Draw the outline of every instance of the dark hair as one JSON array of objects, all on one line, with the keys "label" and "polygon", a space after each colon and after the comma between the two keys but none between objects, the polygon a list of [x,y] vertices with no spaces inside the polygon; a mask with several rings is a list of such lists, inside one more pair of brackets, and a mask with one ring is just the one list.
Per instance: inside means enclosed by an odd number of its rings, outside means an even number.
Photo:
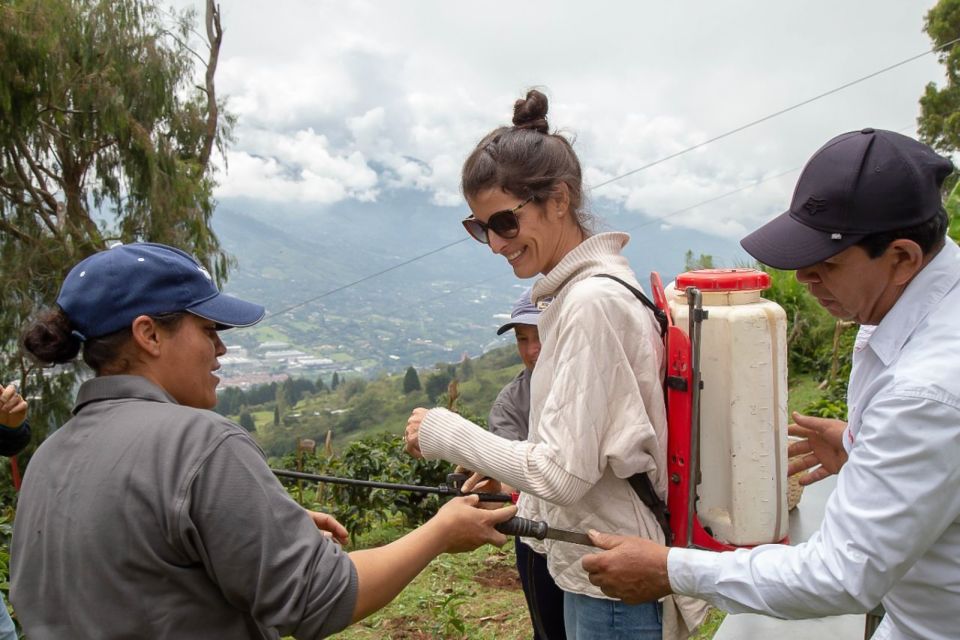
[{"label": "dark hair", "polygon": [[550,135],[547,120],[548,98],[537,89],[530,89],[524,99],[517,100],[514,105],[513,127],[498,127],[484,137],[465,161],[462,171],[462,191],[467,198],[472,197],[487,189],[500,188],[521,198],[532,197],[539,203],[549,199],[559,182],[566,184],[569,192],[570,208],[576,222],[586,234],[589,230],[590,216],[582,210],[583,202],[582,173],[580,163],[569,141],[557,132]]},{"label": "dark hair", "polygon": [[924,255],[929,254],[933,249],[938,248],[944,240],[949,223],[948,217],[944,208],[940,207],[937,213],[931,218],[917,225],[900,229],[871,234],[866,236],[855,244],[863,248],[871,259],[881,256],[893,241],[899,239],[906,239],[918,243]]},{"label": "dark hair", "polygon": [[[108,371],[115,374],[127,371],[130,365],[124,353],[132,335],[130,327],[102,336],[82,341],[62,309],[57,306],[42,313],[26,327],[21,337],[21,343],[24,350],[42,364],[63,364],[71,361],[79,354],[82,345],[84,362],[99,375]],[[160,326],[169,331],[176,331],[183,319],[189,312],[184,311],[149,316]]]}]

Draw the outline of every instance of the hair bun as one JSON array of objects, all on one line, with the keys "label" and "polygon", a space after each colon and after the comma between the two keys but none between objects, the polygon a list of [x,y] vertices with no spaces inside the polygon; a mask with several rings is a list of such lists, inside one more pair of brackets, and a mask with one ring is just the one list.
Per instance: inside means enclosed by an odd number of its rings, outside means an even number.
[{"label": "hair bun", "polygon": [[524,99],[517,100],[514,105],[513,126],[518,129],[532,129],[546,135],[549,131],[546,115],[548,111],[548,99],[543,93],[535,89],[530,89]]}]

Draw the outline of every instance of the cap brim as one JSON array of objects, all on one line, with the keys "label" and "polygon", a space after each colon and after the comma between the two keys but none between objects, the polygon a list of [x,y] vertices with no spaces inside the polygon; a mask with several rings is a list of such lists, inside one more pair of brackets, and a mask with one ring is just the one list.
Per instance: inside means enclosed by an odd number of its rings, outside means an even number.
[{"label": "cap brim", "polygon": [[795,270],[818,263],[848,248],[865,236],[845,233],[839,238],[834,238],[830,232],[818,230],[800,223],[792,217],[791,212],[787,211],[742,239],[739,243],[747,252],[762,264],[781,270]]},{"label": "cap brim", "polygon": [[265,314],[265,310],[263,306],[249,302],[221,293],[186,310],[192,313],[226,327],[247,327],[255,324],[262,320]]},{"label": "cap brim", "polygon": [[497,335],[501,335],[506,332],[512,329],[519,324],[524,325],[537,326],[539,317],[539,313],[529,313],[525,314],[521,314],[515,317],[511,318],[510,322],[503,325],[497,330]]}]

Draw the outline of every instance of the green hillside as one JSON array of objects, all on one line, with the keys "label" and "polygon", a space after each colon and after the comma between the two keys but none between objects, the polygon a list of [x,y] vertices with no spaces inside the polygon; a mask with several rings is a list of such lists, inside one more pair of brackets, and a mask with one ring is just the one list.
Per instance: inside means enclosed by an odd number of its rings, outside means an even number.
[{"label": "green hillside", "polygon": [[421,389],[404,393],[404,374],[383,375],[375,379],[347,378],[334,389],[311,390],[317,385],[313,381],[292,379],[280,385],[260,387],[244,392],[232,388],[222,395],[218,410],[250,428],[252,423],[257,439],[269,457],[279,457],[296,449],[298,439],[309,438],[322,445],[330,431],[334,446],[341,446],[352,440],[380,431],[401,432],[412,409],[419,407],[446,406],[449,382],[456,379],[458,388],[457,410],[483,424],[490,407],[500,389],[521,370],[522,365],[514,347],[510,345],[491,351],[476,359],[466,358],[457,364],[438,364],[434,368],[417,372]]}]

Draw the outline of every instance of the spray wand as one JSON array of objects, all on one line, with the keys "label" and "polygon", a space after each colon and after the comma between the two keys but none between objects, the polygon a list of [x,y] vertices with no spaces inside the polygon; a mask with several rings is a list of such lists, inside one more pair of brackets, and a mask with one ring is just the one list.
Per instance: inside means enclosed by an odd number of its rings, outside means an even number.
[{"label": "spray wand", "polygon": [[[446,482],[434,487],[381,482],[329,476],[294,471],[270,469],[278,477],[327,483],[351,485],[399,491],[406,491],[454,497],[477,495],[481,502],[499,502],[508,503],[512,502],[512,495],[503,493],[463,492],[462,487],[467,478],[466,474],[452,473],[447,475]],[[546,522],[532,520],[515,516],[494,526],[498,531],[506,535],[534,538],[540,540],[549,539],[590,546],[595,546],[586,534],[550,527]]]}]

